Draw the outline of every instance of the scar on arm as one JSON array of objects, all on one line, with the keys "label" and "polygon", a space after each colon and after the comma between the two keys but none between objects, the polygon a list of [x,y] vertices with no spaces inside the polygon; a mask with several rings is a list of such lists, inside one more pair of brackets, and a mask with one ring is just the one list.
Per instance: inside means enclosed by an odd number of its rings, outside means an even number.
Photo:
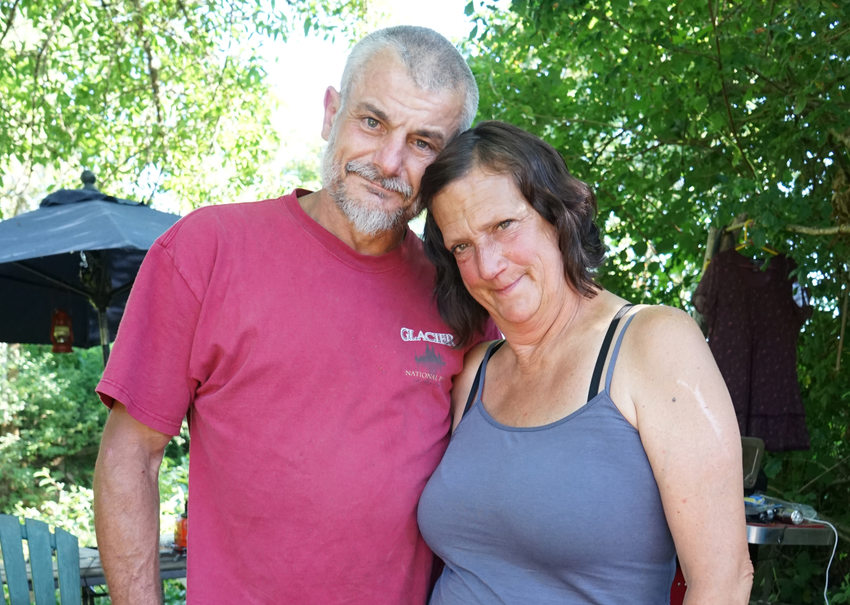
[{"label": "scar on arm", "polygon": [[[695,400],[699,404],[699,409],[716,436],[720,438],[723,432],[720,423],[715,415],[709,408],[701,392],[698,387],[692,387],[681,379],[677,379],[677,384],[691,393]],[[675,403],[676,399],[674,396],[673,400]]]}]

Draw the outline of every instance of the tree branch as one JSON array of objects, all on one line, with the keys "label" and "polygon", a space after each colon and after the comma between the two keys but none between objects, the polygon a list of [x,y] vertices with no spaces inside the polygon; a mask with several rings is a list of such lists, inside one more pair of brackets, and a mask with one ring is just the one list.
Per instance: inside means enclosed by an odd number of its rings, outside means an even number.
[{"label": "tree branch", "polygon": [[[59,28],[62,18],[67,11],[73,0],[68,0],[56,13],[53,19],[53,26],[46,35],[43,45],[38,50],[33,71],[33,78],[34,90],[40,90],[39,79],[42,66],[42,60],[49,47],[52,40]],[[42,99],[39,95],[33,95],[32,101],[30,105],[30,115],[29,132],[30,136],[29,165],[31,171],[35,161],[34,157],[35,151],[36,111],[38,105]]]},{"label": "tree branch", "polygon": [[601,141],[601,145],[594,150],[595,152],[594,156],[589,163],[590,168],[595,166],[606,150],[612,143],[623,136],[628,131],[625,129],[616,129],[614,132],[607,136],[605,140]]},{"label": "tree branch", "polygon": [[798,225],[790,224],[785,226],[784,229],[791,232],[799,233],[809,235],[850,235],[850,224],[846,223],[828,227],[813,227],[802,225]]},{"label": "tree branch", "polygon": [[845,288],[843,295],[843,300],[841,312],[841,323],[839,333],[838,348],[836,356],[835,372],[837,376],[841,369],[841,361],[846,330],[848,306],[848,290]]},{"label": "tree branch", "polygon": [[812,479],[798,490],[797,489],[798,493],[802,493],[806,492],[809,488],[815,484],[823,477],[842,465],[849,460],[850,460],[850,456],[846,456],[839,460],[829,467],[824,469],[823,472]]},{"label": "tree branch", "polygon": [[137,34],[142,43],[147,65],[147,69],[151,88],[152,98],[156,112],[157,126],[162,127],[164,122],[162,106],[160,100],[160,93],[158,77],[158,71],[153,64],[153,54],[150,40],[145,34],[142,9],[138,0],[134,0],[134,7],[137,13],[135,21],[136,21]]},{"label": "tree branch", "polygon": [[717,20],[712,0],[708,0],[708,5],[711,23],[713,28],[716,55],[721,82],[723,97],[729,124],[735,144],[742,158],[748,167],[754,179],[757,179],[756,174],[753,166],[750,162],[740,142],[739,136],[732,112],[729,100],[726,82],[723,72],[723,64],[718,31]]},{"label": "tree branch", "polygon": [[[790,224],[784,226],[783,229],[790,232],[798,233],[808,235],[850,235],[850,223],[844,223],[828,227],[814,227],[802,225]],[[750,220],[746,221],[733,223],[724,227],[724,231],[734,231],[743,227],[743,226],[751,224]]]},{"label": "tree branch", "polygon": [[0,36],[0,44],[1,44],[11,29],[15,19],[17,7],[20,1],[21,0],[15,0],[10,10],[2,36]]}]

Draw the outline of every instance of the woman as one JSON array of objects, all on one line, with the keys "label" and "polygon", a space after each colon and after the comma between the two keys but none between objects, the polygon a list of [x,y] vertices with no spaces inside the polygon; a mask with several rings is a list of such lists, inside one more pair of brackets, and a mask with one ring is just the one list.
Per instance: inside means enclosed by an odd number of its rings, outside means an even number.
[{"label": "woman", "polygon": [[602,261],[605,251],[595,224],[596,202],[588,186],[571,176],[558,152],[531,134],[505,123],[484,122],[454,140],[426,171],[420,192],[427,210],[425,249],[437,267],[436,297],[442,314],[462,343],[470,339],[490,314],[505,340],[471,350],[454,386],[454,434],[443,460],[428,483],[419,504],[419,522],[424,538],[446,564],[430,603],[668,604],[677,554],[688,586],[685,604],[747,604],[752,575],[746,541],[740,437],[730,398],[701,332],[685,312],[662,306],[633,306],[595,283],[591,273]]}]

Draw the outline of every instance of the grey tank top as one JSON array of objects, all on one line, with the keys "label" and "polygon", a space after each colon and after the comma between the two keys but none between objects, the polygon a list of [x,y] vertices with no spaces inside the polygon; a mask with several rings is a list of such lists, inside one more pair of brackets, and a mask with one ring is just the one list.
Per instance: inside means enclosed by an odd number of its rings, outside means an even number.
[{"label": "grey tank top", "polygon": [[[427,544],[446,564],[431,597],[431,605],[461,604],[668,605],[675,568],[675,550],[662,508],[658,488],[638,434],[612,402],[609,391],[622,339],[634,315],[630,316],[618,336],[606,374],[604,389],[578,410],[555,422],[540,427],[520,428],[503,425],[488,415],[481,401],[487,366],[496,344],[490,346],[482,362],[480,381],[472,406],[455,430],[445,455],[424,489],[418,508],[419,526]],[[599,354],[607,357],[607,345]]]}]

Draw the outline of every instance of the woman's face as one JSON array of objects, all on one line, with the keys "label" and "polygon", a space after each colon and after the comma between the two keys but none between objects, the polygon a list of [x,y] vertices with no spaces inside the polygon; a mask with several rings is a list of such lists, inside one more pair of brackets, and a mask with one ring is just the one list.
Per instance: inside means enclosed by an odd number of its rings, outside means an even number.
[{"label": "woman's face", "polygon": [[562,306],[567,287],[556,229],[536,212],[521,194],[510,175],[490,172],[475,166],[467,175],[451,183],[433,198],[431,209],[434,218],[443,235],[445,246],[454,256],[464,283],[470,293],[490,314],[503,331],[507,324],[534,326],[537,322],[544,322]]}]

